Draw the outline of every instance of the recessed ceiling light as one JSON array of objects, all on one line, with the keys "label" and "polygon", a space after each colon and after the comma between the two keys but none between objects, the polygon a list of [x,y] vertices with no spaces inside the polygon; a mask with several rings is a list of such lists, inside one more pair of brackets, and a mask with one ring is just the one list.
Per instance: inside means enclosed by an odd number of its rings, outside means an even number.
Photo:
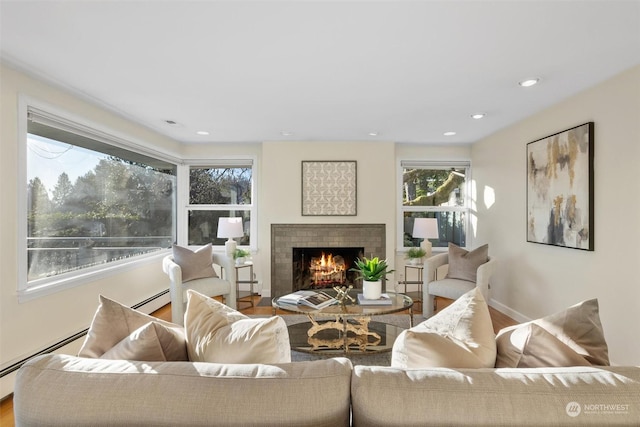
[{"label": "recessed ceiling light", "polygon": [[368,135],[374,137],[379,135],[379,133],[377,132],[369,132]]},{"label": "recessed ceiling light", "polygon": [[210,135],[210,132],[206,131],[197,131],[196,134],[206,136],[206,135]]},{"label": "recessed ceiling light", "polygon": [[292,136],[293,134],[292,132],[286,131],[282,131],[280,132],[282,136]]},{"label": "recessed ceiling light", "polygon": [[480,119],[484,118],[485,116],[485,114],[483,113],[477,113],[470,116],[472,117],[472,118],[477,120]]},{"label": "recessed ceiling light", "polygon": [[452,136],[456,135],[456,132],[450,131],[446,132],[442,135],[447,136]]},{"label": "recessed ceiling light", "polygon": [[541,80],[538,78],[534,78],[536,79],[527,79],[519,82],[518,84],[522,87],[530,87],[538,83]]}]

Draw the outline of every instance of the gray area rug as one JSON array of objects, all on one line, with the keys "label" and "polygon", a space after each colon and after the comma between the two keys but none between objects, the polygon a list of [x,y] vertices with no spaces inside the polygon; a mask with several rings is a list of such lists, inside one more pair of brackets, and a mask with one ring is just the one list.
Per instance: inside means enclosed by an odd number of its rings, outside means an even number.
[{"label": "gray area rug", "polygon": [[[345,354],[324,354],[300,352],[291,350],[291,355],[292,361],[306,361],[324,359],[334,357],[348,357],[354,365],[390,366],[391,358],[391,351],[379,353],[358,354],[352,352]],[[389,315],[374,316],[373,321],[380,322],[386,323],[406,329],[409,328],[409,316],[405,314]],[[288,326],[300,323],[304,323],[310,321],[305,315],[281,315]],[[414,317],[415,321],[419,320]]]}]

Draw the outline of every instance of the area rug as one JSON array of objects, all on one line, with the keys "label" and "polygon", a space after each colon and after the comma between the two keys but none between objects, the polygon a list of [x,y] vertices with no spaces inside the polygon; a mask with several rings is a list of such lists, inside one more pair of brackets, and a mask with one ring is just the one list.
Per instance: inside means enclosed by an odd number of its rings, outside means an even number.
[{"label": "area rug", "polygon": [[[390,366],[391,358],[391,351],[379,353],[361,354],[351,352],[346,354],[336,355],[328,355],[324,354],[300,352],[292,350],[291,355],[292,361],[304,361],[324,359],[334,357],[348,357],[354,365],[363,365]],[[375,316],[373,320],[380,322],[386,323],[403,328],[409,328],[409,316],[405,314],[399,315],[387,315]],[[281,315],[288,326],[300,323],[304,323],[310,321],[305,315]]]}]

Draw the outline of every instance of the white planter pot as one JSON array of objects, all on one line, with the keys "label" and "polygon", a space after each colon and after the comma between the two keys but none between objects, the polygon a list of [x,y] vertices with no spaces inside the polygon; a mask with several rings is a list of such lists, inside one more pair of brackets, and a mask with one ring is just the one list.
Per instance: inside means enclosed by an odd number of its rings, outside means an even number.
[{"label": "white planter pot", "polygon": [[246,258],[244,257],[238,257],[235,262],[237,266],[238,265],[242,265],[245,264],[246,260]]},{"label": "white planter pot", "polygon": [[365,299],[373,300],[377,300],[381,297],[382,289],[382,280],[376,281],[369,281],[363,280],[363,295]]}]

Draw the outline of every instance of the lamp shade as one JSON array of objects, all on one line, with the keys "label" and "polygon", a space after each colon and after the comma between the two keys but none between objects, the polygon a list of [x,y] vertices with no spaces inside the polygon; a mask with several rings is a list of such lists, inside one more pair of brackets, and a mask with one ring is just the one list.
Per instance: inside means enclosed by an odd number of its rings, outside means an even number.
[{"label": "lamp shade", "polygon": [[414,238],[433,239],[439,237],[437,219],[433,218],[414,218],[414,225],[412,235]]},{"label": "lamp shade", "polygon": [[217,238],[230,238],[241,237],[244,235],[243,230],[243,225],[241,217],[220,217],[218,223]]}]

